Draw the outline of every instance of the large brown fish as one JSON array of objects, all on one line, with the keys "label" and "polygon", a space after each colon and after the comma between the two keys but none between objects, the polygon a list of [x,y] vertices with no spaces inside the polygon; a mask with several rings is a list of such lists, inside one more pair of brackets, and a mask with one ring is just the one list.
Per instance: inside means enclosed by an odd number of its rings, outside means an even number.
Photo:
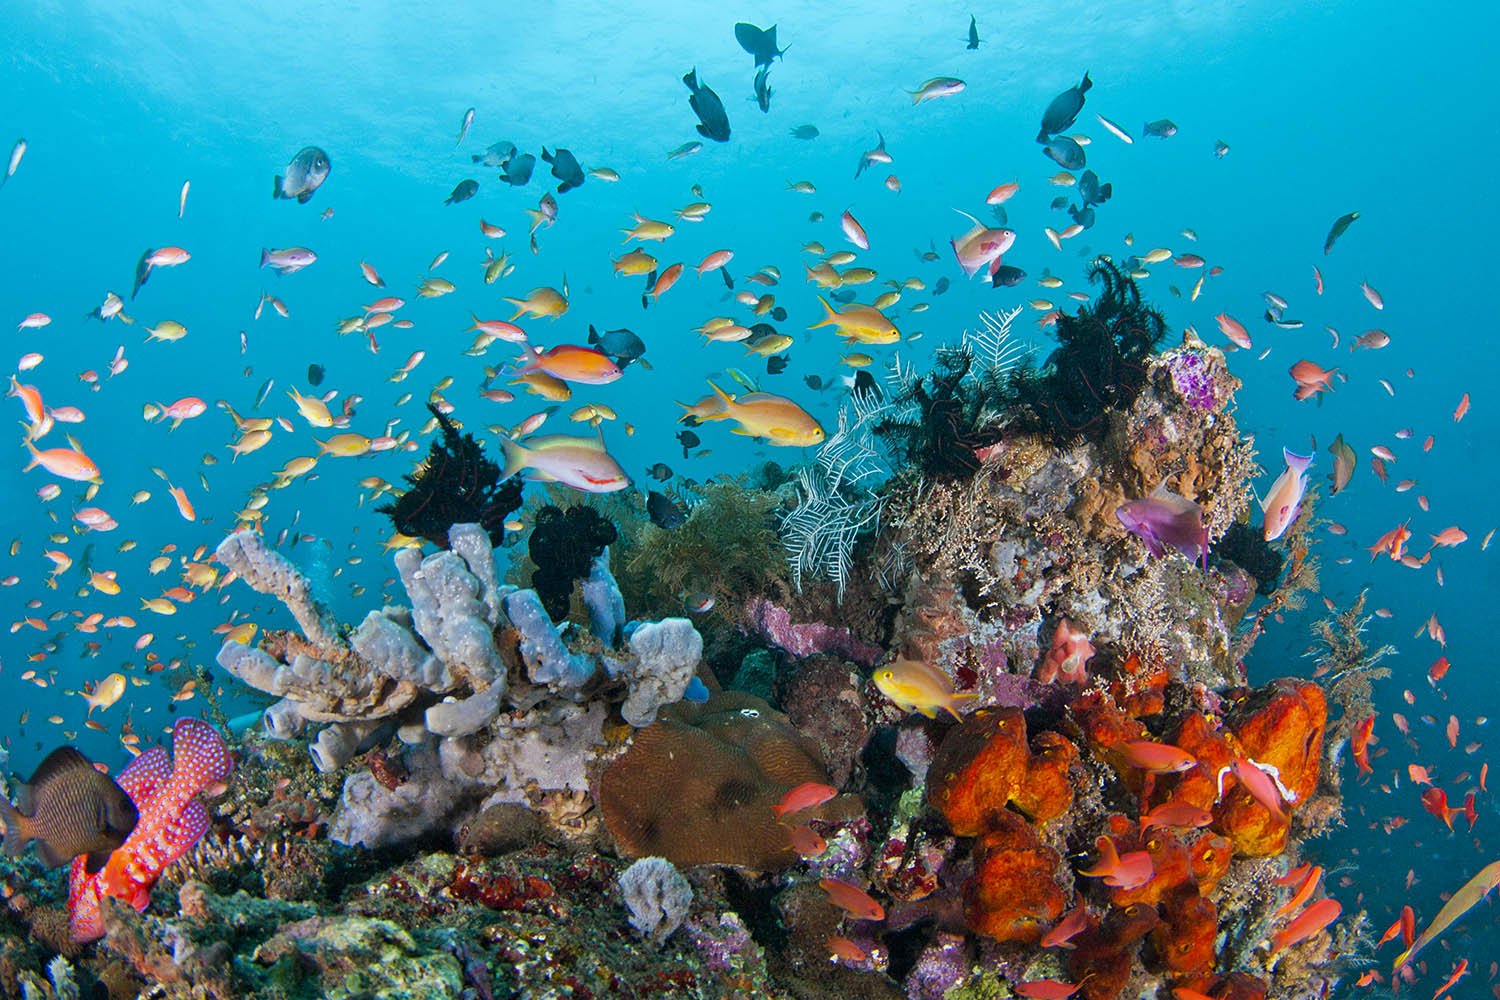
[{"label": "large brown fish", "polygon": [[138,817],[135,805],[115,781],[96,770],[92,763],[74,747],[64,746],[53,751],[40,763],[29,783],[19,786],[14,806],[0,797],[0,822],[3,826],[4,848],[8,855],[19,856],[29,842],[36,842],[38,858],[49,868],[61,867],[80,855],[88,855],[87,871],[93,873],[103,867],[110,854],[121,845],[135,827]]}]

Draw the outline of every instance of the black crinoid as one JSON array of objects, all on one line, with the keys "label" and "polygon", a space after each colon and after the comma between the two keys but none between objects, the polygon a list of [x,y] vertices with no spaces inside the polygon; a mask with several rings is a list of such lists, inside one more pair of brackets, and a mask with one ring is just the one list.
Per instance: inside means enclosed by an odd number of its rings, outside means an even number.
[{"label": "black crinoid", "polygon": [[618,533],[614,524],[591,507],[583,505],[562,509],[548,504],[537,512],[529,541],[528,553],[536,568],[531,579],[531,586],[537,593],[554,622],[568,615],[574,582],[589,575],[592,561],[617,539]]},{"label": "black crinoid", "polygon": [[893,379],[892,414],[876,423],[873,431],[885,440],[900,463],[919,470],[925,478],[953,478],[971,475],[981,465],[975,451],[998,440],[1001,434],[995,419],[1000,382],[975,371],[975,358],[967,346],[938,348],[933,369],[921,376],[898,370]]},{"label": "black crinoid", "polygon": [[1134,280],[1105,258],[1097,258],[1088,272],[1089,279],[1103,286],[1096,301],[1080,308],[1076,316],[1060,315],[1055,331],[1060,344],[1040,367],[1022,366],[1012,372],[1007,390],[1010,418],[1006,424],[1006,431],[1043,435],[1059,446],[1101,441],[1108,428],[1108,412],[1128,408],[1146,387],[1148,379],[1147,361],[1166,332],[1165,320],[1157,310],[1145,304]]},{"label": "black crinoid", "polygon": [[392,503],[377,509],[391,518],[398,533],[420,537],[446,549],[450,526],[461,523],[478,523],[487,533],[493,546],[503,543],[506,517],[521,506],[523,483],[519,476],[501,482],[501,468],[488,458],[472,434],[462,434],[453,421],[428,404],[442,431],[441,439],[432,441],[427,457],[405,479],[408,488]]}]

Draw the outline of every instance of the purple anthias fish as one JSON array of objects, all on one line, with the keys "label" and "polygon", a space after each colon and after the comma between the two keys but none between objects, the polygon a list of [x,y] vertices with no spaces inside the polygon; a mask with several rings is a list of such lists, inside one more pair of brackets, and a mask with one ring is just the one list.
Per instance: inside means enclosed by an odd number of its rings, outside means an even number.
[{"label": "purple anthias fish", "polygon": [[1163,484],[1148,497],[1121,505],[1116,511],[1117,517],[1125,528],[1144,542],[1153,557],[1161,557],[1170,546],[1191,560],[1200,561],[1206,566],[1208,547],[1207,534],[1202,522],[1202,511],[1198,504],[1170,491]]}]

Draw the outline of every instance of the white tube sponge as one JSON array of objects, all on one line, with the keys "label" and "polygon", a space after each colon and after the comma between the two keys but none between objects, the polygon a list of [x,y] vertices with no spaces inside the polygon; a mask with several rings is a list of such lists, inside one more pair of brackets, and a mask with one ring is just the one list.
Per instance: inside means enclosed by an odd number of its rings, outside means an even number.
[{"label": "white tube sponge", "polygon": [[397,553],[395,562],[412,604],[413,621],[417,632],[449,670],[467,678],[477,690],[495,682],[504,683],[505,666],[493,642],[492,625],[486,620],[486,607],[477,597],[483,587],[459,555],[448,550],[424,558],[414,549],[404,549]]},{"label": "white tube sponge", "polygon": [[527,666],[531,678],[535,683],[548,685],[554,689],[579,688],[593,676],[597,666],[591,657],[570,653],[552,622],[540,598],[534,590],[526,589],[507,594],[503,599],[504,612],[520,634],[520,653]]},{"label": "white tube sponge", "polygon": [[498,714],[505,689],[505,683],[493,683],[486,689],[465,699],[444,701],[427,708],[425,715],[426,729],[432,734],[445,737],[464,736],[477,732],[492,723]]},{"label": "white tube sponge", "polygon": [[225,641],[216,657],[217,664],[249,686],[268,694],[279,697],[284,696],[293,685],[294,680],[281,663],[258,647],[232,641]]},{"label": "white tube sponge", "polygon": [[351,636],[351,644],[363,663],[396,680],[406,680],[425,690],[442,693],[452,689],[456,683],[445,664],[421,645],[407,629],[379,612],[371,611]]},{"label": "white tube sponge", "polygon": [[659,947],[684,923],[693,899],[693,892],[686,879],[671,862],[659,857],[648,857],[637,860],[621,873],[618,883],[630,914],[630,923],[654,945]]},{"label": "white tube sponge", "polygon": [[293,564],[267,546],[263,538],[257,533],[248,529],[234,532],[222,540],[216,549],[215,556],[257,592],[277,597],[293,615],[304,635],[315,645],[343,648],[344,643],[337,620],[329,609],[313,594],[310,582]]},{"label": "white tube sponge", "polygon": [[295,738],[302,732],[306,724],[297,702],[289,698],[285,698],[268,707],[264,712],[262,718],[267,733],[275,739],[283,740]]},{"label": "white tube sponge", "polygon": [[317,739],[309,747],[309,754],[320,772],[329,773],[337,770],[349,762],[358,752],[363,742],[381,726],[380,721],[337,723],[328,726],[319,732]]},{"label": "white tube sponge", "polygon": [[493,552],[488,535],[478,524],[454,524],[449,531],[450,550],[458,554],[468,566],[469,571],[476,579],[480,586],[479,598],[485,608],[485,620],[492,629],[501,622],[500,587]]},{"label": "white tube sponge", "polygon": [[610,560],[609,550],[607,546],[591,563],[590,572],[581,585],[582,596],[590,614],[590,626],[592,633],[609,647],[617,646],[626,621],[624,600],[619,587],[609,568]]},{"label": "white tube sponge", "polygon": [[653,723],[659,707],[679,701],[696,673],[702,654],[702,638],[688,619],[669,618],[639,626],[631,636],[630,647],[635,656],[635,662],[627,666],[625,674],[629,692],[620,712],[626,723],[639,728]]}]

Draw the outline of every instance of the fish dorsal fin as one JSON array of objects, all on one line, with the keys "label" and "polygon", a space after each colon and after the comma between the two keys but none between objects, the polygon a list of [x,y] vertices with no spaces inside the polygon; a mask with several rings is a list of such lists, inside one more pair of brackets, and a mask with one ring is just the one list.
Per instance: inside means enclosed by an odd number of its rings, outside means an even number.
[{"label": "fish dorsal fin", "polygon": [[40,763],[28,784],[28,791],[41,787],[72,770],[80,767],[93,771],[92,764],[79,750],[69,744],[54,750]]}]

